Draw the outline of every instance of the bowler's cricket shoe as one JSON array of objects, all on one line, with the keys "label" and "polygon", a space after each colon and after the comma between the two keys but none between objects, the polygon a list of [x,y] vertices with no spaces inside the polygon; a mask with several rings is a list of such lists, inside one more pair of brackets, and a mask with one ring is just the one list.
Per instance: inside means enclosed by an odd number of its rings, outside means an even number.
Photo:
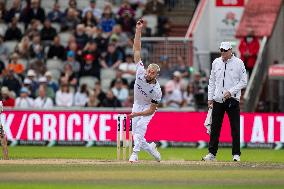
[{"label": "bowler's cricket shoe", "polygon": [[161,156],[156,147],[156,145],[153,141],[151,144],[150,142],[151,149],[150,154],[154,157],[157,162],[160,162],[161,160]]},{"label": "bowler's cricket shoe", "polygon": [[133,152],[129,159],[129,162],[132,163],[137,163],[138,161],[138,157],[137,153]]},{"label": "bowler's cricket shoe", "polygon": [[216,161],[216,158],[213,154],[209,153],[201,159],[203,160],[201,161]]},{"label": "bowler's cricket shoe", "polygon": [[233,161],[235,161],[239,162],[240,160],[240,156],[238,155],[233,155]]}]

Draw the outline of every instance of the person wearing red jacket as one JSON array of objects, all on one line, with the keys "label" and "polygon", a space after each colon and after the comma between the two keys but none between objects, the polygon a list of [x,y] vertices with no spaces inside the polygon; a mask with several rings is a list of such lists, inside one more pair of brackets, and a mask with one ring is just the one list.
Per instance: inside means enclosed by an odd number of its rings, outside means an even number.
[{"label": "person wearing red jacket", "polygon": [[257,57],[260,46],[258,38],[255,36],[253,30],[249,30],[247,36],[242,39],[241,40],[239,47],[239,51],[241,55],[241,60],[244,62],[246,70],[249,72],[249,77],[250,77],[257,59]]},{"label": "person wearing red jacket", "polygon": [[10,92],[8,88],[6,87],[2,87],[1,90],[1,99],[3,103],[3,106],[6,107],[14,107],[15,105],[15,99],[11,98],[9,94],[10,94]]}]

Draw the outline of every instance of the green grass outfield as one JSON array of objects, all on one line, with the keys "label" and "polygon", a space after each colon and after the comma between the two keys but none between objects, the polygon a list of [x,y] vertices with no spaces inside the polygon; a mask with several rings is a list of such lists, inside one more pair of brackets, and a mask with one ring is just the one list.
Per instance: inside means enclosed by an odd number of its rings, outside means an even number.
[{"label": "green grass outfield", "polygon": [[9,147],[9,154],[11,160],[6,161],[0,160],[0,189],[21,188],[38,188],[42,189],[49,188],[51,189],[56,188],[60,189],[75,188],[81,189],[90,188],[119,188],[128,189],[145,188],[149,189],[154,188],[188,188],[201,189],[205,188],[214,189],[224,189],[222,188],[239,189],[252,188],[265,189],[284,188],[284,150],[246,149],[242,150],[242,163],[231,162],[231,149],[227,148],[221,148],[217,157],[218,161],[213,163],[205,162],[200,162],[201,157],[207,153],[207,149],[179,148],[158,149],[162,154],[163,161],[159,163],[153,161],[149,155],[143,152],[139,157],[141,161],[137,164],[131,164],[127,162],[120,161],[116,161],[116,147],[90,147],[92,148],[81,147]]}]

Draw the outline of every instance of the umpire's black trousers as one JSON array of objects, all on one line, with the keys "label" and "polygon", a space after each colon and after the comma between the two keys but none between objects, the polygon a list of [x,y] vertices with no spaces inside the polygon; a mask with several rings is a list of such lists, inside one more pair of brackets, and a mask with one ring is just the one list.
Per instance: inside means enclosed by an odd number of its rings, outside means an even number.
[{"label": "umpire's black trousers", "polygon": [[219,103],[214,101],[213,104],[212,119],[211,130],[209,146],[209,153],[210,153],[216,156],[218,150],[219,138],[222,124],[225,112],[227,112],[229,119],[231,128],[232,144],[232,155],[241,155],[240,148],[240,113],[239,102],[233,98],[229,98],[231,99],[227,99],[224,103]]}]

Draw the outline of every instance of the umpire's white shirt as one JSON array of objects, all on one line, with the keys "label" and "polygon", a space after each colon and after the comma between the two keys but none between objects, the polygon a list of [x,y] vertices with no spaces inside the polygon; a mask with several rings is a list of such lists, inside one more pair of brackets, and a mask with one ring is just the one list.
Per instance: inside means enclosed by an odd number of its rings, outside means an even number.
[{"label": "umpire's white shirt", "polygon": [[221,57],[215,59],[212,64],[212,68],[209,81],[208,90],[208,100],[213,100],[217,102],[222,103],[224,102],[224,94],[227,90],[228,91],[230,92],[232,97],[239,101],[240,101],[241,91],[241,89],[245,88],[247,84],[247,76],[245,67],[243,61],[233,55],[230,59],[225,62],[223,61]]}]

